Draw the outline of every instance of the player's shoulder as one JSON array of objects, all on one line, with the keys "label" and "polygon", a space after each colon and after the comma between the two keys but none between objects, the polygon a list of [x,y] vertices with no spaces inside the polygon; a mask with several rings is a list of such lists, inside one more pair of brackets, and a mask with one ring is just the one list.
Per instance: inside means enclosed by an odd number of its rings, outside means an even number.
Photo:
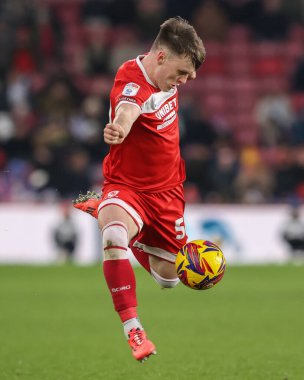
[{"label": "player's shoulder", "polygon": [[116,75],[114,83],[114,87],[117,91],[121,91],[122,95],[126,96],[133,99],[135,97],[139,99],[143,102],[150,98],[152,94],[156,91],[156,88],[148,81],[142,68],[139,62],[139,56],[135,59],[129,60],[123,63],[119,68]]},{"label": "player's shoulder", "polygon": [[138,86],[146,92],[152,93],[158,91],[150,80],[147,76],[145,70],[144,70],[140,60],[140,56],[135,59],[129,60],[123,63],[119,68],[117,72],[115,80],[126,84],[131,83],[129,84],[134,84]]},{"label": "player's shoulder", "polygon": [[135,78],[140,81],[143,81],[144,78],[140,69],[137,64],[136,59],[132,59],[125,62],[119,67],[116,76],[117,79],[128,81]]}]

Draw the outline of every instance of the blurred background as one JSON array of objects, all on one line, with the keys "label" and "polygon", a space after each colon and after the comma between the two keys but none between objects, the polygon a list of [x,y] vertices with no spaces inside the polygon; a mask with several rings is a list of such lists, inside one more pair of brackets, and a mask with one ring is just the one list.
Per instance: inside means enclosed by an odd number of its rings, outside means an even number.
[{"label": "blurred background", "polygon": [[296,257],[303,255],[304,229],[301,214],[304,197],[304,1],[298,0],[133,0],[0,0],[0,233],[1,237],[0,262],[51,262],[75,257],[80,262],[91,262],[100,258],[97,224],[87,216],[71,210],[71,200],[81,192],[100,189],[103,181],[101,163],[108,150],[102,139],[102,130],[108,119],[109,93],[115,73],[122,62],[148,51],[161,23],[168,17],[179,15],[189,20],[205,43],[207,56],[195,80],[180,88],[180,126],[182,155],[186,161],[187,175],[185,190],[187,205],[186,217],[189,238],[207,238],[221,244],[232,262],[276,262],[289,260],[295,250],[290,240],[297,240]]}]

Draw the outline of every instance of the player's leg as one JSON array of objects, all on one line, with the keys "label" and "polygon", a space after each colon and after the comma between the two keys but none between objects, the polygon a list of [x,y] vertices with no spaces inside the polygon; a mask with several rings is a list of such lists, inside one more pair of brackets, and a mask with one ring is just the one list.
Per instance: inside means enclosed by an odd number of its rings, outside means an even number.
[{"label": "player's leg", "polygon": [[134,241],[135,243],[136,238],[130,242],[129,247],[131,250],[133,254],[133,255],[141,266],[150,274],[151,274],[150,255],[145,252],[141,248],[134,246]]},{"label": "player's leg", "polygon": [[[79,194],[76,200],[73,201],[73,206],[78,209],[87,213],[97,219],[98,217],[98,209],[102,201],[101,195],[93,191],[87,191],[87,194]],[[133,246],[133,242],[131,241],[129,246],[134,256],[143,268],[147,270],[151,274],[150,268],[149,255],[147,254],[141,249],[137,247]]]},{"label": "player's leg", "polygon": [[183,217],[184,207],[183,189],[180,185],[178,188],[146,197],[152,209],[151,215],[157,215],[157,218],[151,219],[150,223],[146,223],[144,227],[133,243],[134,247],[141,249],[144,254],[149,255],[150,272],[156,281],[163,288],[174,288],[179,282],[175,267],[175,263],[176,255],[179,250],[187,241],[187,236]]},{"label": "player's leg", "polygon": [[151,271],[151,274],[157,283],[163,288],[174,288],[180,281],[177,275],[175,267],[175,263],[170,262],[156,256],[149,255],[149,259]]},{"label": "player's leg", "polygon": [[155,347],[152,342],[147,339],[143,328],[137,316],[136,282],[134,272],[126,254],[130,239],[138,233],[138,227],[132,218],[122,207],[115,205],[107,205],[100,210],[98,217],[99,226],[102,232],[102,240],[104,255],[103,269],[105,278],[112,297],[114,307],[119,315],[124,327],[125,334],[136,359],[141,361],[145,359],[155,352]]},{"label": "player's leg", "polygon": [[[171,288],[177,285],[179,281],[176,275],[175,265],[168,261],[153,255],[151,255],[147,252],[139,245],[134,245],[136,238],[130,241],[129,246],[133,254],[142,267],[148,271],[161,286],[163,288]],[[80,194],[77,198],[73,203],[74,207],[91,215],[95,218],[98,218],[98,210],[100,205],[102,201],[101,195],[95,192],[89,191],[85,194]]]}]

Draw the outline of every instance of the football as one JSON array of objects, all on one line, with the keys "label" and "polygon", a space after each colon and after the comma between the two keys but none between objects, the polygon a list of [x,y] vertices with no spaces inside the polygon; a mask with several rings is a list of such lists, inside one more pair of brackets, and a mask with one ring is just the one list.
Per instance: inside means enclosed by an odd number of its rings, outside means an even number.
[{"label": "football", "polygon": [[205,290],[211,288],[219,282],[224,276],[226,265],[226,261],[223,253],[219,247],[210,241],[198,240],[194,240],[184,245],[179,251],[175,262],[177,274],[182,283],[188,287],[197,290]]}]

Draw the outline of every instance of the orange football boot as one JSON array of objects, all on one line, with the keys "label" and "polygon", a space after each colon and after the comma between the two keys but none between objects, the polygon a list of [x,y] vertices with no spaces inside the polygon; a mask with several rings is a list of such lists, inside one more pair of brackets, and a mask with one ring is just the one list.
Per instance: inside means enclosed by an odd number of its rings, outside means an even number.
[{"label": "orange football boot", "polygon": [[97,219],[98,217],[98,208],[101,202],[101,195],[93,191],[87,191],[87,193],[86,194],[82,194],[80,193],[77,199],[73,201],[73,207],[74,207],[89,214],[95,218]]},{"label": "orange football boot", "polygon": [[132,350],[132,354],[135,359],[141,362],[143,362],[148,359],[151,355],[155,355],[156,354],[156,350],[155,346],[151,341],[147,339],[145,331],[138,328],[136,329],[134,328],[130,330],[128,334],[129,338],[128,343],[130,347]]}]

